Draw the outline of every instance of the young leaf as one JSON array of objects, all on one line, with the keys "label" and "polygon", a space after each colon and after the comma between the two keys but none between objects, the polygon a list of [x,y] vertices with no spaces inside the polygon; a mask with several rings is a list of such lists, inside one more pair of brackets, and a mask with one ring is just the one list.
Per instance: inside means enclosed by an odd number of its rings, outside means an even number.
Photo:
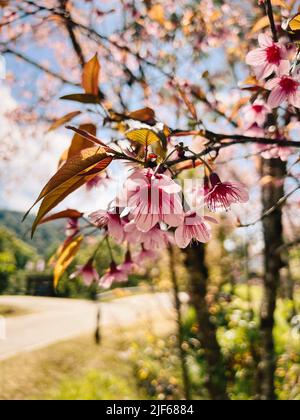
[{"label": "young leaf", "polygon": [[[255,24],[252,29],[251,32],[254,33],[258,32],[265,28],[270,24],[268,16],[263,16],[265,17],[260,18]],[[280,20],[279,16],[275,15],[274,14],[274,18],[276,22]]]},{"label": "young leaf", "polygon": [[126,133],[126,137],[130,140],[138,143],[141,144],[146,147],[162,140],[161,139],[160,137],[157,133],[152,130],[148,129],[136,129],[138,130],[133,130]]},{"label": "young leaf", "polygon": [[47,131],[48,132],[52,131],[60,127],[70,121],[77,116],[81,114],[81,111],[74,111],[76,112],[71,112],[54,122]]},{"label": "young leaf", "polygon": [[155,111],[148,107],[146,108],[145,108],[129,113],[128,117],[131,119],[135,120],[151,125],[151,124],[155,124]]},{"label": "young leaf", "polygon": [[66,270],[72,262],[80,248],[83,238],[84,237],[80,236],[70,242],[65,248],[64,246],[61,253],[59,256],[55,265],[54,272],[54,288],[56,289],[58,285],[60,279]]},{"label": "young leaf", "polygon": [[79,154],[74,156],[68,160],[66,162],[50,180],[41,192],[38,198],[34,204],[25,216],[24,220],[30,211],[37,203],[39,201],[46,196],[56,189],[57,187],[61,186],[66,182],[84,172],[91,169],[95,165],[102,161],[109,164],[113,158],[112,156],[108,156],[105,148],[98,146],[100,147],[94,147],[82,150]]},{"label": "young leaf", "polygon": [[74,94],[66,95],[60,98],[60,99],[65,100],[73,101],[81,103],[90,104],[99,104],[100,102],[100,101],[99,97],[92,94],[86,94],[88,93],[83,94],[79,93],[81,94]]},{"label": "young leaf", "polygon": [[82,85],[85,90],[86,94],[91,94],[97,97],[98,95],[99,89],[99,85],[98,87],[99,82],[100,64],[98,60],[97,53],[89,62],[85,64],[83,71],[82,78]]},{"label": "young leaf", "polygon": [[[98,173],[102,172],[111,162],[114,157],[110,156],[108,157],[104,157],[101,162],[98,163],[89,167],[85,170],[75,176],[71,177],[66,181],[59,185],[46,195],[43,200],[40,207],[32,228],[32,238],[37,227],[46,214],[50,212],[54,208],[68,196],[94,177]],[[91,175],[89,172],[97,165],[97,171]]]},{"label": "young leaf", "polygon": [[83,125],[78,128],[77,128],[70,126],[66,126],[66,128],[71,130],[75,132],[86,139],[90,140],[92,143],[105,147],[107,151],[110,150],[105,144],[94,135],[93,130],[90,129],[92,125],[90,124],[86,124],[88,125]]},{"label": "young leaf", "polygon": [[58,213],[50,215],[50,216],[41,220],[39,224],[43,224],[47,223],[51,221],[67,218],[76,219],[78,219],[83,216],[83,213],[73,209],[67,209],[69,210],[62,211]]},{"label": "young leaf", "polygon": [[[79,133],[75,133],[70,147],[68,150],[66,160],[67,160],[76,155],[82,150],[95,146],[95,143],[90,140],[87,139],[80,134]],[[83,131],[93,135],[94,137],[96,134],[96,126],[93,124],[84,124],[79,127],[79,131]]]}]

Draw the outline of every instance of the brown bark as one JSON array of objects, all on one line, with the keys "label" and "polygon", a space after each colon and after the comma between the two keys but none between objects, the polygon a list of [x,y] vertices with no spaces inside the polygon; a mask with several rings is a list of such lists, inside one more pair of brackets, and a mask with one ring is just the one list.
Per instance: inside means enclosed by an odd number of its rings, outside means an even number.
[{"label": "brown bark", "polygon": [[260,317],[261,341],[261,359],[260,363],[261,381],[261,394],[260,398],[264,400],[276,400],[274,380],[276,365],[276,358],[274,346],[273,330],[275,321],[274,316],[276,306],[276,302],[280,280],[280,269],[284,266],[281,257],[278,253],[278,250],[283,244],[282,208],[276,204],[284,194],[284,186],[283,184],[286,172],[286,166],[281,160],[275,159],[262,161],[262,178],[266,180],[263,184],[262,190],[263,212],[264,213],[275,205],[275,210],[263,219],[263,228],[265,249],[264,254],[264,283],[263,298]]},{"label": "brown bark", "polygon": [[221,349],[217,340],[217,335],[216,326],[212,323],[206,299],[208,280],[208,270],[205,263],[205,246],[202,244],[195,244],[185,250],[186,258],[186,266],[189,272],[190,280],[190,288],[192,304],[195,308],[199,325],[199,336],[204,353],[206,363],[207,375],[207,389],[212,400],[228,400],[229,398],[226,389],[226,378],[225,369]]}]

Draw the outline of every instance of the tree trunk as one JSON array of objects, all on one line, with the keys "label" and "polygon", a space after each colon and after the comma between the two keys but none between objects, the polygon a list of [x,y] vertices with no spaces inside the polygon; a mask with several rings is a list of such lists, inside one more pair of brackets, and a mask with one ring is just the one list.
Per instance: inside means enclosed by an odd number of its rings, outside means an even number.
[{"label": "tree trunk", "polygon": [[[264,283],[263,298],[260,317],[261,339],[261,357],[260,368],[262,381],[261,382],[261,399],[266,400],[272,400],[276,399],[275,393],[274,378],[276,366],[276,357],[274,347],[273,329],[275,321],[274,317],[277,295],[280,282],[280,270],[283,265],[282,259],[278,253],[278,248],[283,245],[282,208],[278,207],[269,215],[263,219],[263,228],[265,249],[264,254]],[[280,159],[262,160],[262,177],[265,181],[262,188],[263,213],[264,213],[276,205],[280,198],[284,196],[284,180],[286,172],[286,165]]]},{"label": "tree trunk", "polygon": [[184,343],[184,336],[182,314],[182,307],[179,295],[179,286],[176,271],[176,258],[173,246],[169,246],[169,255],[170,271],[173,289],[174,301],[174,306],[176,311],[177,331],[178,348],[180,356],[181,365],[182,371],[182,378],[184,390],[185,398],[187,400],[192,400],[191,389],[191,385],[189,376],[189,372],[186,352],[183,347]]},{"label": "tree trunk", "polygon": [[217,340],[216,329],[215,325],[212,323],[206,300],[208,279],[208,271],[205,262],[205,246],[202,244],[195,244],[185,250],[186,258],[186,266],[189,272],[190,280],[190,288],[192,303],[195,308],[199,325],[199,336],[204,353],[206,363],[207,375],[207,389],[212,400],[229,400],[226,390],[226,379],[225,368],[220,347]]}]

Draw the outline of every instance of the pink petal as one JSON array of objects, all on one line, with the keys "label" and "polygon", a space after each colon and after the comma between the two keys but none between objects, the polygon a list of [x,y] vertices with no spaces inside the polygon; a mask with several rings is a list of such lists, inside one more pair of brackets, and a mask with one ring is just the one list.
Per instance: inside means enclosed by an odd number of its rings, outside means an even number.
[{"label": "pink petal", "polygon": [[281,87],[276,87],[270,94],[268,100],[268,104],[272,109],[275,108],[279,107],[280,104],[285,101],[288,97]]},{"label": "pink petal", "polygon": [[190,243],[192,239],[192,235],[190,231],[187,227],[183,225],[179,227],[178,227],[175,232],[175,240],[178,247],[183,249],[187,247]]},{"label": "pink petal", "polygon": [[280,63],[278,70],[278,75],[280,76],[289,75],[290,69],[290,64],[289,60],[282,60]]},{"label": "pink petal", "polygon": [[195,234],[194,236],[196,240],[202,243],[205,243],[209,241],[211,237],[210,226],[205,224],[206,223],[202,223],[202,224],[195,227]]},{"label": "pink petal", "polygon": [[247,189],[243,184],[236,182],[232,182],[231,184],[237,194],[238,194],[240,204],[241,203],[247,203],[249,200],[249,193]]},{"label": "pink petal", "polygon": [[135,217],[135,220],[134,218],[137,228],[142,232],[149,232],[158,222],[159,224],[159,218],[158,214],[153,214],[149,213],[147,214],[140,214]]},{"label": "pink petal", "polygon": [[274,78],[265,83],[265,88],[268,90],[273,90],[275,87],[279,85],[281,79],[277,77],[275,78]]},{"label": "pink petal", "polygon": [[264,49],[259,48],[248,53],[246,57],[246,63],[251,66],[260,66],[265,64],[266,62],[266,54],[264,50]]},{"label": "pink petal", "polygon": [[204,219],[209,222],[211,223],[218,224],[220,223],[214,218],[209,216],[205,216]]},{"label": "pink petal", "polygon": [[269,47],[273,45],[273,41],[272,38],[265,34],[261,33],[258,37],[258,42],[261,48],[265,48]]},{"label": "pink petal", "polygon": [[275,71],[276,68],[277,67],[272,64],[266,63],[265,65],[255,68],[255,72],[257,79],[265,79],[268,77]]}]

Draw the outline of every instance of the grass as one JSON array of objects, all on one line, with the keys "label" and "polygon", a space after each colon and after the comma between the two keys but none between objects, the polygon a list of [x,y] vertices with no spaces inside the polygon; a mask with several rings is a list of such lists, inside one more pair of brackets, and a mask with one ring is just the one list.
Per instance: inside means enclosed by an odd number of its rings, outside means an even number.
[{"label": "grass", "polygon": [[[16,357],[0,362],[0,400],[100,400],[105,399],[109,400],[142,399],[146,397],[142,390],[137,386],[130,360],[132,356],[130,348],[132,342],[136,340],[144,340],[149,333],[152,326],[147,327],[138,325],[125,331],[121,330],[104,331],[101,345],[97,347],[92,336],[90,335],[55,344],[43,349],[28,353],[24,353]],[[167,322],[155,329],[155,333],[164,335],[172,331],[173,324]]]},{"label": "grass", "polygon": [[29,311],[23,308],[18,306],[4,305],[1,304],[0,307],[0,316],[8,317],[19,316],[24,315],[29,313]]}]

